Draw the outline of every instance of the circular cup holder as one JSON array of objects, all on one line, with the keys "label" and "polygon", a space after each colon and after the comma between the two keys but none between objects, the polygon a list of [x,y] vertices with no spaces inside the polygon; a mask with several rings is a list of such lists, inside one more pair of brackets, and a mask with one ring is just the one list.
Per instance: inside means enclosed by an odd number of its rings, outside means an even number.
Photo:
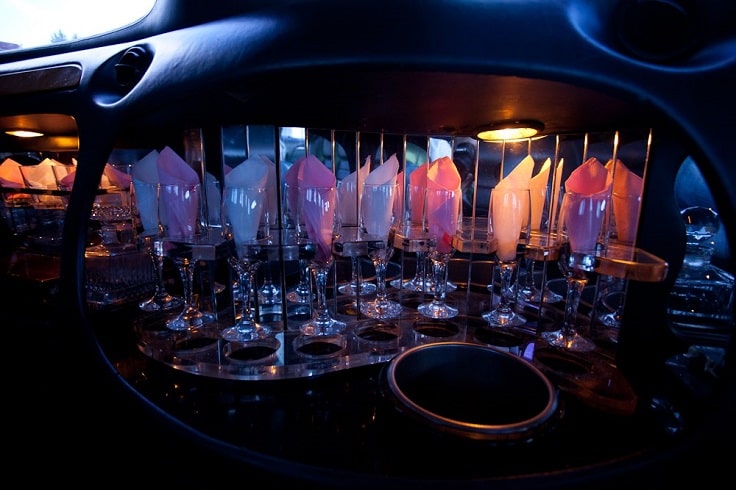
[{"label": "circular cup holder", "polygon": [[342,355],[346,347],[347,343],[344,335],[298,335],[293,342],[293,348],[296,353],[303,358],[315,360],[334,358]]},{"label": "circular cup holder", "polygon": [[446,320],[418,319],[413,323],[412,327],[418,342],[426,341],[445,340],[449,340],[456,336],[460,333],[460,328],[455,324]]},{"label": "circular cup holder", "polygon": [[276,337],[267,337],[266,338],[258,339],[246,342],[228,342],[223,349],[225,355],[230,361],[241,364],[260,364],[266,362],[271,362],[277,356],[281,343]]},{"label": "circular cup holder", "polygon": [[499,441],[525,441],[543,432],[559,414],[557,391],[545,375],[529,362],[517,356],[490,347],[462,342],[445,342],[417,346],[409,349],[392,359],[387,370],[387,384],[399,407],[438,430],[472,439]]}]

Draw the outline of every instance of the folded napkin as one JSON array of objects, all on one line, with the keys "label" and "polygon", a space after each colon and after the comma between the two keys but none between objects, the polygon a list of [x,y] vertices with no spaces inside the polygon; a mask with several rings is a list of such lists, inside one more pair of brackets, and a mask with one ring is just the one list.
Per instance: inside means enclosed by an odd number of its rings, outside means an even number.
[{"label": "folded napkin", "polygon": [[394,202],[397,197],[396,187],[399,163],[395,153],[381,165],[369,173],[365,182],[361,204],[361,218],[363,227],[368,234],[384,238],[388,237],[394,216]]},{"label": "folded napkin", "polygon": [[589,252],[595,250],[597,239],[601,231],[605,213],[605,206],[610,190],[610,176],[608,170],[594,157],[592,157],[572,171],[565,183],[565,195],[562,202],[561,219],[566,229],[571,250],[575,252]]},{"label": "folded napkin", "polygon": [[456,234],[462,201],[461,178],[455,164],[449,157],[445,156],[433,161],[427,170],[427,187],[426,214],[428,231],[437,237],[436,249],[441,253],[450,253],[452,249],[452,237]]},{"label": "folded napkin", "polygon": [[564,165],[564,158],[561,158],[556,166],[554,174],[551,195],[551,212],[550,217],[551,225],[555,227],[557,226],[557,219],[559,204],[561,197],[561,184]]},{"label": "folded napkin", "polygon": [[635,238],[643,185],[643,178],[633,172],[620,160],[616,160],[615,166],[611,159],[605,166],[613,176],[612,206],[616,231],[618,240],[632,244]]},{"label": "folded napkin", "polygon": [[424,216],[425,192],[427,185],[427,173],[431,163],[429,161],[412,171],[409,175],[409,180],[408,197],[410,208],[410,219],[413,224],[421,224]]},{"label": "folded napkin", "polygon": [[531,156],[527,155],[522,160],[507,176],[501,179],[493,189],[491,193],[489,231],[497,241],[496,255],[501,260],[509,261],[516,259],[516,252],[523,226],[528,224],[530,208],[529,197],[529,189],[531,177],[535,163]]},{"label": "folded napkin", "polygon": [[358,223],[358,206],[361,196],[362,186],[370,172],[371,156],[367,156],[364,164],[354,171],[343,178],[338,185],[338,216],[342,225],[349,226],[356,226]]},{"label": "folded napkin", "polygon": [[531,230],[540,230],[541,228],[543,210],[546,200],[549,178],[549,174],[551,166],[551,159],[547,158],[542,165],[538,173],[531,178],[529,184],[531,205],[530,218]]},{"label": "folded napkin", "polygon": [[259,156],[254,156],[244,160],[224,176],[225,188],[223,195],[228,224],[236,245],[241,245],[256,238],[260,227],[263,223],[264,214],[268,210],[267,189],[269,177],[269,163]]},{"label": "folded napkin", "polygon": [[157,161],[159,180],[160,184],[195,184],[200,182],[199,176],[195,170],[172,149],[167,146],[159,154]]},{"label": "folded napkin", "polygon": [[38,164],[22,166],[21,171],[27,186],[31,188],[48,189],[56,189],[57,187],[56,180],[53,173],[52,166],[56,165],[60,165],[62,164],[50,158],[46,158]]},{"label": "folded napkin", "polygon": [[[165,226],[169,235],[176,236],[191,235],[196,232],[201,210],[201,192],[199,176],[196,171],[168,146],[159,152],[154,149],[136,163],[132,169],[133,184],[135,188],[137,205],[144,231],[152,231],[158,229],[159,221]],[[161,184],[160,191],[155,184]]]},{"label": "folded napkin", "polygon": [[127,190],[129,189],[132,181],[132,176],[127,173],[120,170],[114,166],[109,163],[106,163],[104,171],[103,176],[106,176],[111,186],[112,186],[118,189]]},{"label": "folded napkin", "polygon": [[20,170],[21,164],[15,161],[10,158],[6,158],[0,166],[0,184],[5,187],[22,188],[24,185],[23,177]]},{"label": "folded napkin", "polygon": [[310,153],[300,165],[297,174],[297,183],[299,190],[299,201],[298,205],[309,237],[317,246],[315,260],[322,263],[327,263],[332,257],[332,244],[337,200],[336,179],[333,173],[315,156]]}]

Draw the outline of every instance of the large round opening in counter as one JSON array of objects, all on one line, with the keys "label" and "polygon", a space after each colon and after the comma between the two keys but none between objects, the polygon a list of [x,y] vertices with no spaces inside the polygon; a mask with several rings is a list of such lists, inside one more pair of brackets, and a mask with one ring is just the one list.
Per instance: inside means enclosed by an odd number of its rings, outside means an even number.
[{"label": "large round opening in counter", "polygon": [[524,359],[491,347],[462,342],[445,342],[421,345],[407,350],[395,357],[389,364],[387,371],[387,385],[400,407],[439,430],[474,439],[501,441],[516,441],[527,440],[547,429],[559,414],[556,388],[541,371]]}]

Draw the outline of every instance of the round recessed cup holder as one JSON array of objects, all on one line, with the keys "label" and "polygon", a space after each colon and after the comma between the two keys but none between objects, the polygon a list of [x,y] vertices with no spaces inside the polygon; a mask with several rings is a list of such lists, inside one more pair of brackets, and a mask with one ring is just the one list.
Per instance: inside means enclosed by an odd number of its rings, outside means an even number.
[{"label": "round recessed cup holder", "polygon": [[240,364],[259,364],[272,362],[277,355],[282,343],[276,337],[263,337],[265,338],[253,340],[246,342],[228,342],[223,349],[224,355],[232,362]]},{"label": "round recessed cup holder", "polygon": [[391,360],[386,371],[387,385],[399,408],[440,431],[472,439],[506,442],[527,441],[544,432],[559,415],[557,390],[540,370],[524,359],[492,347],[462,342],[443,342],[412,347]]}]

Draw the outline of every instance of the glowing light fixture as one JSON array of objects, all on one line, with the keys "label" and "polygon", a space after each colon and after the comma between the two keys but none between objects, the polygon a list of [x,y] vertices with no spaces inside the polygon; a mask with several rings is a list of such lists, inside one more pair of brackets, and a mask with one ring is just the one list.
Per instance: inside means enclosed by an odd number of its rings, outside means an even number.
[{"label": "glowing light fixture", "polygon": [[513,120],[511,121],[503,121],[488,125],[478,129],[476,133],[478,139],[485,141],[508,141],[528,139],[534,136],[540,131],[544,129],[544,125],[541,122],[529,120]]},{"label": "glowing light fixture", "polygon": [[24,138],[30,138],[43,136],[43,133],[35,131],[20,129],[14,130],[6,130],[5,133],[9,135]]}]

